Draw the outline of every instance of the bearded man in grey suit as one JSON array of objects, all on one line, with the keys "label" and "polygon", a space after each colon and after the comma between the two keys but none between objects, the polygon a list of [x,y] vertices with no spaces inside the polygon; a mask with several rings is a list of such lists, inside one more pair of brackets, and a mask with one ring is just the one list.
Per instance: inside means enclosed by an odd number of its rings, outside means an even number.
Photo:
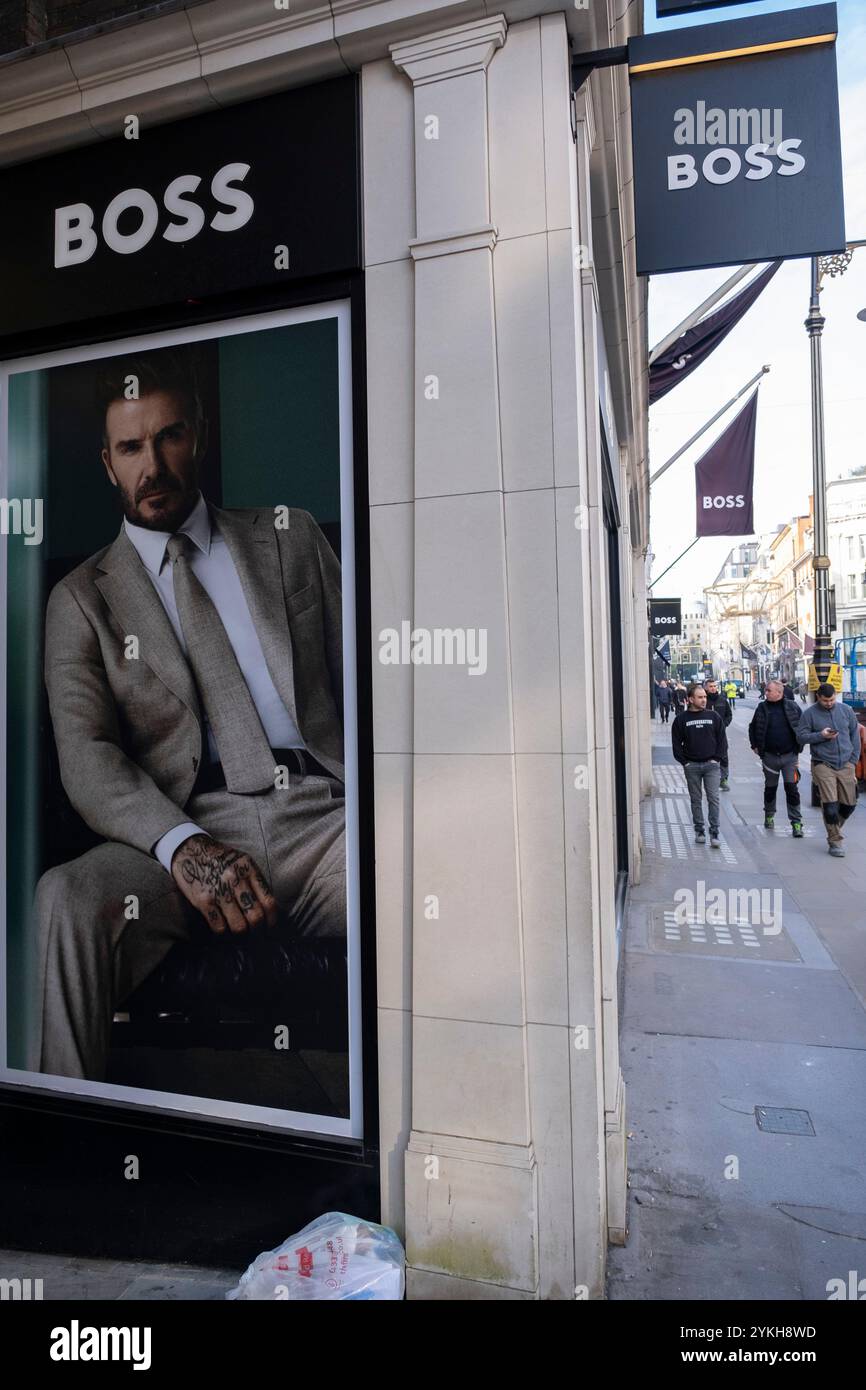
[{"label": "bearded man in grey suit", "polygon": [[104,393],[103,464],[122,504],[124,519],[118,538],[59,582],[50,595],[46,621],[45,674],[63,784],[73,806],[104,842],[78,859],[48,870],[37,887],[39,969],[29,1059],[30,1070],[98,1081],[105,1076],[113,1012],[179,940],[186,940],[202,920],[215,935],[270,931],[284,915],[299,934],[337,936],[346,934],[341,589],[339,563],[311,515],[296,509],[226,511],[207,504],[198,487],[207,431],[194,378],[172,351],[119,360]]}]

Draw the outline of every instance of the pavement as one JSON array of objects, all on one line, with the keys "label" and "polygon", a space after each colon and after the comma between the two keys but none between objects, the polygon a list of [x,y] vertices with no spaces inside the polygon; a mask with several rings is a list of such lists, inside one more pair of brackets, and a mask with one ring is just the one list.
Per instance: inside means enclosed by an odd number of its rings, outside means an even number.
[{"label": "pavement", "polygon": [[653,724],[653,792],[643,807],[644,858],[641,884],[631,889],[624,940],[625,984],[620,1046],[627,1091],[630,1184],[628,1244],[609,1253],[608,1295],[611,1300],[826,1300],[831,1280],[866,1277],[866,798],[845,827],[846,859],[830,858],[820,811],[810,807],[809,755],[800,755],[804,840],[792,839],[780,783],[775,831],[763,829],[763,774],[745,733],[758,698],[751,694],[737,705],[729,731],[731,791],[722,793],[721,849],[695,845],[685,780],[671,753],[669,725]]},{"label": "pavement", "polygon": [[236,1286],[242,1271],[226,1270],[140,1261],[122,1261],[0,1249],[0,1279],[22,1281],[20,1288],[0,1296],[13,1298],[17,1296],[27,1301],[200,1301],[223,1300],[227,1292]]}]

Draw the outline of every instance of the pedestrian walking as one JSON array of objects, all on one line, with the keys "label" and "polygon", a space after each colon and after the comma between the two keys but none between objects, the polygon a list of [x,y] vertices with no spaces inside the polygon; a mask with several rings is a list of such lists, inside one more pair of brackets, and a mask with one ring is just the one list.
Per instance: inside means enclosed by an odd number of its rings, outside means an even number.
[{"label": "pedestrian walking", "polygon": [[673,688],[672,696],[675,712],[678,713],[686,707],[686,688],[682,681],[677,681]]},{"label": "pedestrian walking", "polygon": [[[721,692],[717,683],[714,679],[710,678],[705,682],[706,702],[708,707],[718,713],[722,720],[725,728],[730,724],[733,717],[733,711],[727,695]],[[729,765],[726,739],[726,749],[724,758],[721,765],[721,777],[720,786],[722,790],[729,790]]]},{"label": "pedestrian walking", "polygon": [[829,854],[834,857],[844,857],[842,826],[855,809],[857,794],[855,766],[860,757],[861,747],[858,723],[852,708],[837,700],[834,686],[824,683],[817,688],[816,703],[802,713],[796,734],[801,747],[810,746],[812,780],[818,791],[827,834]]},{"label": "pedestrian walking", "polygon": [[729,702],[732,713],[735,709],[736,701],[738,694],[738,688],[734,681],[728,681],[724,688],[724,693]]},{"label": "pedestrian walking", "polygon": [[728,749],[724,721],[718,713],[707,706],[707,693],[703,686],[692,683],[687,689],[687,707],[677,714],[671,726],[672,749],[677,762],[683,766],[690,797],[696,844],[706,844],[702,795],[706,792],[711,847],[720,847],[720,800],[719,791],[722,763],[727,763]]},{"label": "pedestrian walking", "polygon": [[788,815],[794,838],[804,838],[799,788],[799,770],[798,763],[800,748],[797,731],[801,718],[800,707],[793,701],[784,700],[782,681],[772,680],[766,686],[766,697],[758,705],[749,725],[748,736],[753,752],[760,757],[764,776],[764,828],[773,830],[779,779],[781,775],[784,784]]},{"label": "pedestrian walking", "polygon": [[663,680],[657,684],[656,693],[656,698],[660,716],[662,723],[668,723],[671,711],[672,697],[672,692],[670,686],[666,680]]}]

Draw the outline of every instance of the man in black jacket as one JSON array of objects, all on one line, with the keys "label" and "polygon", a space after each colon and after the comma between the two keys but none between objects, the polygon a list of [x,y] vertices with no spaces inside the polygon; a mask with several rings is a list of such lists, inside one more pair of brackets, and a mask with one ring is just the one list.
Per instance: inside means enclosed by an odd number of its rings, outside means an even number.
[{"label": "man in black jacket", "polygon": [[[733,711],[726,695],[720,690],[716,681],[711,678],[706,680],[705,685],[707,706],[720,716],[726,729],[733,719]],[[721,777],[720,786],[722,790],[729,790],[729,769],[727,750],[721,765]]]},{"label": "man in black jacket", "polygon": [[761,758],[764,777],[764,827],[773,830],[778,785],[780,773],[784,783],[788,814],[794,838],[803,838],[803,831],[799,789],[799,747],[797,731],[801,718],[801,710],[794,700],[785,698],[782,680],[772,679],[767,683],[765,699],[760,702],[749,726],[749,739],[753,752]]},{"label": "man in black jacket", "polygon": [[668,723],[671,708],[672,694],[671,689],[666,680],[661,680],[656,687],[656,699],[659,711],[661,722]]},{"label": "man in black jacket", "polygon": [[724,722],[717,712],[707,707],[707,694],[703,686],[693,684],[688,687],[688,703],[686,709],[678,713],[672,725],[672,746],[675,759],[683,766],[688,787],[697,844],[705,844],[703,805],[703,791],[706,790],[711,847],[719,847],[719,788],[722,764],[727,762],[728,749]]}]

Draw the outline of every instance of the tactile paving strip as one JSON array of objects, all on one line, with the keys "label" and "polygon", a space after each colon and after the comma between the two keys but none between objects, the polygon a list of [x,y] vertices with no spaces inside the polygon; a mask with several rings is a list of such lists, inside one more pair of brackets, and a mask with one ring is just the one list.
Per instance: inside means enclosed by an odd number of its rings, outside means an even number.
[{"label": "tactile paving strip", "polygon": [[739,864],[736,856],[722,829],[721,847],[699,846],[694,843],[694,836],[689,797],[672,793],[653,797],[644,803],[642,813],[642,834],[646,850],[658,854],[663,860],[706,861],[708,854],[730,865]]},{"label": "tactile paving strip", "polygon": [[770,912],[766,912],[766,920],[762,922],[758,911],[753,922],[736,911],[736,899],[732,898],[729,908],[722,914],[707,910],[706,916],[712,919],[705,921],[696,913],[683,912],[681,908],[656,907],[652,914],[652,949],[661,952],[683,953],[756,960],[763,963],[769,960],[799,962],[803,960],[779,921],[770,920]]}]

